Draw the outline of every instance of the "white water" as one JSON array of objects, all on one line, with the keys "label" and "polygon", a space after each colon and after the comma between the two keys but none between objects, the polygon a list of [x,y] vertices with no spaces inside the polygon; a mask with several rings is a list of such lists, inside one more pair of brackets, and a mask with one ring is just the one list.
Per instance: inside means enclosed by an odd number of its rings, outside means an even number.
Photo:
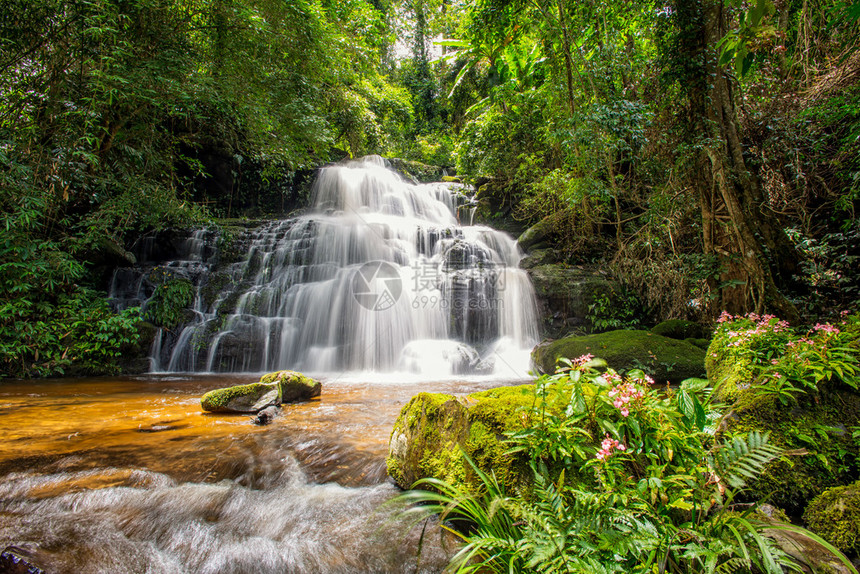
[{"label": "white water", "polygon": [[[195,321],[174,336],[168,353],[161,333],[154,346],[154,370],[160,371],[256,372],[290,368],[309,373],[350,377],[362,373],[421,380],[440,380],[456,376],[527,377],[530,350],[538,341],[537,316],[533,290],[526,274],[517,267],[521,256],[513,238],[485,226],[462,226],[457,222],[458,205],[464,201],[455,184],[412,185],[384,167],[382,158],[375,157],[322,169],[314,189],[312,213],[296,218],[272,223],[254,233],[246,259],[231,269],[240,297],[222,296],[208,307],[200,296],[195,299]],[[188,245],[188,263],[198,267],[200,259]]]}]

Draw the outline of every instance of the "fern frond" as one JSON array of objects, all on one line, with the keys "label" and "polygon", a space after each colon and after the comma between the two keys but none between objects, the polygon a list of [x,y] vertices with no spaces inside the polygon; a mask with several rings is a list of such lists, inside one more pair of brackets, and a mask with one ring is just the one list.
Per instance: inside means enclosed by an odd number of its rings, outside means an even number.
[{"label": "fern frond", "polygon": [[726,484],[735,489],[739,489],[745,487],[748,480],[752,480],[758,477],[766,465],[781,455],[782,449],[768,442],[769,433],[761,433],[753,430],[746,438],[736,437],[730,442],[725,442],[720,446],[715,454],[708,457],[708,464],[714,471]]},{"label": "fern frond", "polygon": [[747,559],[740,557],[734,557],[718,565],[716,569],[714,570],[715,574],[731,574],[735,572],[749,572],[752,563]]}]

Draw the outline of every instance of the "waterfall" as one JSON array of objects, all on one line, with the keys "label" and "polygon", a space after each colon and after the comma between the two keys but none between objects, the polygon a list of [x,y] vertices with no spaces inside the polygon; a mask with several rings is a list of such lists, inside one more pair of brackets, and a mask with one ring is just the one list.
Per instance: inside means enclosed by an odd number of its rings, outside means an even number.
[{"label": "waterfall", "polygon": [[[461,185],[446,183],[412,185],[385,167],[383,158],[373,157],[321,169],[313,190],[311,211],[296,218],[271,222],[247,233],[248,255],[241,261],[218,268],[200,232],[182,244],[183,259],[167,265],[178,273],[190,270],[198,291],[190,321],[178,333],[161,332],[153,349],[154,371],[258,372],[289,368],[311,373],[367,372],[409,374],[426,379],[460,375],[525,376],[529,367],[529,352],[538,340],[537,314],[533,290],[525,272],[517,268],[521,255],[513,238],[487,227],[459,225],[460,207],[471,204]],[[201,291],[216,285],[228,285],[215,297],[202,297]]]}]

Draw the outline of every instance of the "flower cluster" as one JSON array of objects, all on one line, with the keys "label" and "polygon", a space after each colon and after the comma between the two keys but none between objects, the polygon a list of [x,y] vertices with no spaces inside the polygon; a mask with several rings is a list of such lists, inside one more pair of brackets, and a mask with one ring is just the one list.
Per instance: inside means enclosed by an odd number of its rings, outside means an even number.
[{"label": "flower cluster", "polygon": [[644,390],[637,386],[632,382],[628,382],[617,385],[607,393],[613,400],[613,405],[620,410],[621,414],[625,417],[629,416],[629,410],[628,406],[630,402],[644,397]]},{"label": "flower cluster", "polygon": [[606,437],[601,444],[601,448],[596,455],[597,460],[604,460],[611,456],[615,450],[622,451],[626,451],[626,446],[618,441],[606,435]]},{"label": "flower cluster", "polygon": [[580,369],[593,359],[595,355],[589,354],[585,354],[571,361],[571,368],[576,369]]},{"label": "flower cluster", "polygon": [[830,324],[823,324],[819,323],[814,326],[815,331],[822,331],[826,333],[838,334],[840,331],[838,328]]}]

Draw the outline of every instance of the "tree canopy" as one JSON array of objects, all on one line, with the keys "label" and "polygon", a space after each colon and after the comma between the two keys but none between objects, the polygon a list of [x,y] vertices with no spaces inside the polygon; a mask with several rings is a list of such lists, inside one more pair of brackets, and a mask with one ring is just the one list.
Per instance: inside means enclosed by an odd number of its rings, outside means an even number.
[{"label": "tree canopy", "polygon": [[140,233],[245,213],[282,213],[298,205],[301,173],[342,157],[376,153],[445,166],[479,186],[479,197],[490,206],[484,220],[521,227],[544,220],[554,228],[557,257],[566,263],[595,263],[611,268],[655,317],[713,318],[720,311],[779,310],[786,318],[823,312],[855,299],[860,289],[851,268],[860,234],[856,212],[860,188],[860,4],[855,0],[666,0],[658,1],[480,0],[6,0],[0,8],[0,292],[0,325],[17,373],[51,373],[68,363],[70,328],[61,328],[54,350],[27,354],[42,331],[33,324],[81,320],[68,304],[102,307],[93,265],[108,252],[124,252]]}]

